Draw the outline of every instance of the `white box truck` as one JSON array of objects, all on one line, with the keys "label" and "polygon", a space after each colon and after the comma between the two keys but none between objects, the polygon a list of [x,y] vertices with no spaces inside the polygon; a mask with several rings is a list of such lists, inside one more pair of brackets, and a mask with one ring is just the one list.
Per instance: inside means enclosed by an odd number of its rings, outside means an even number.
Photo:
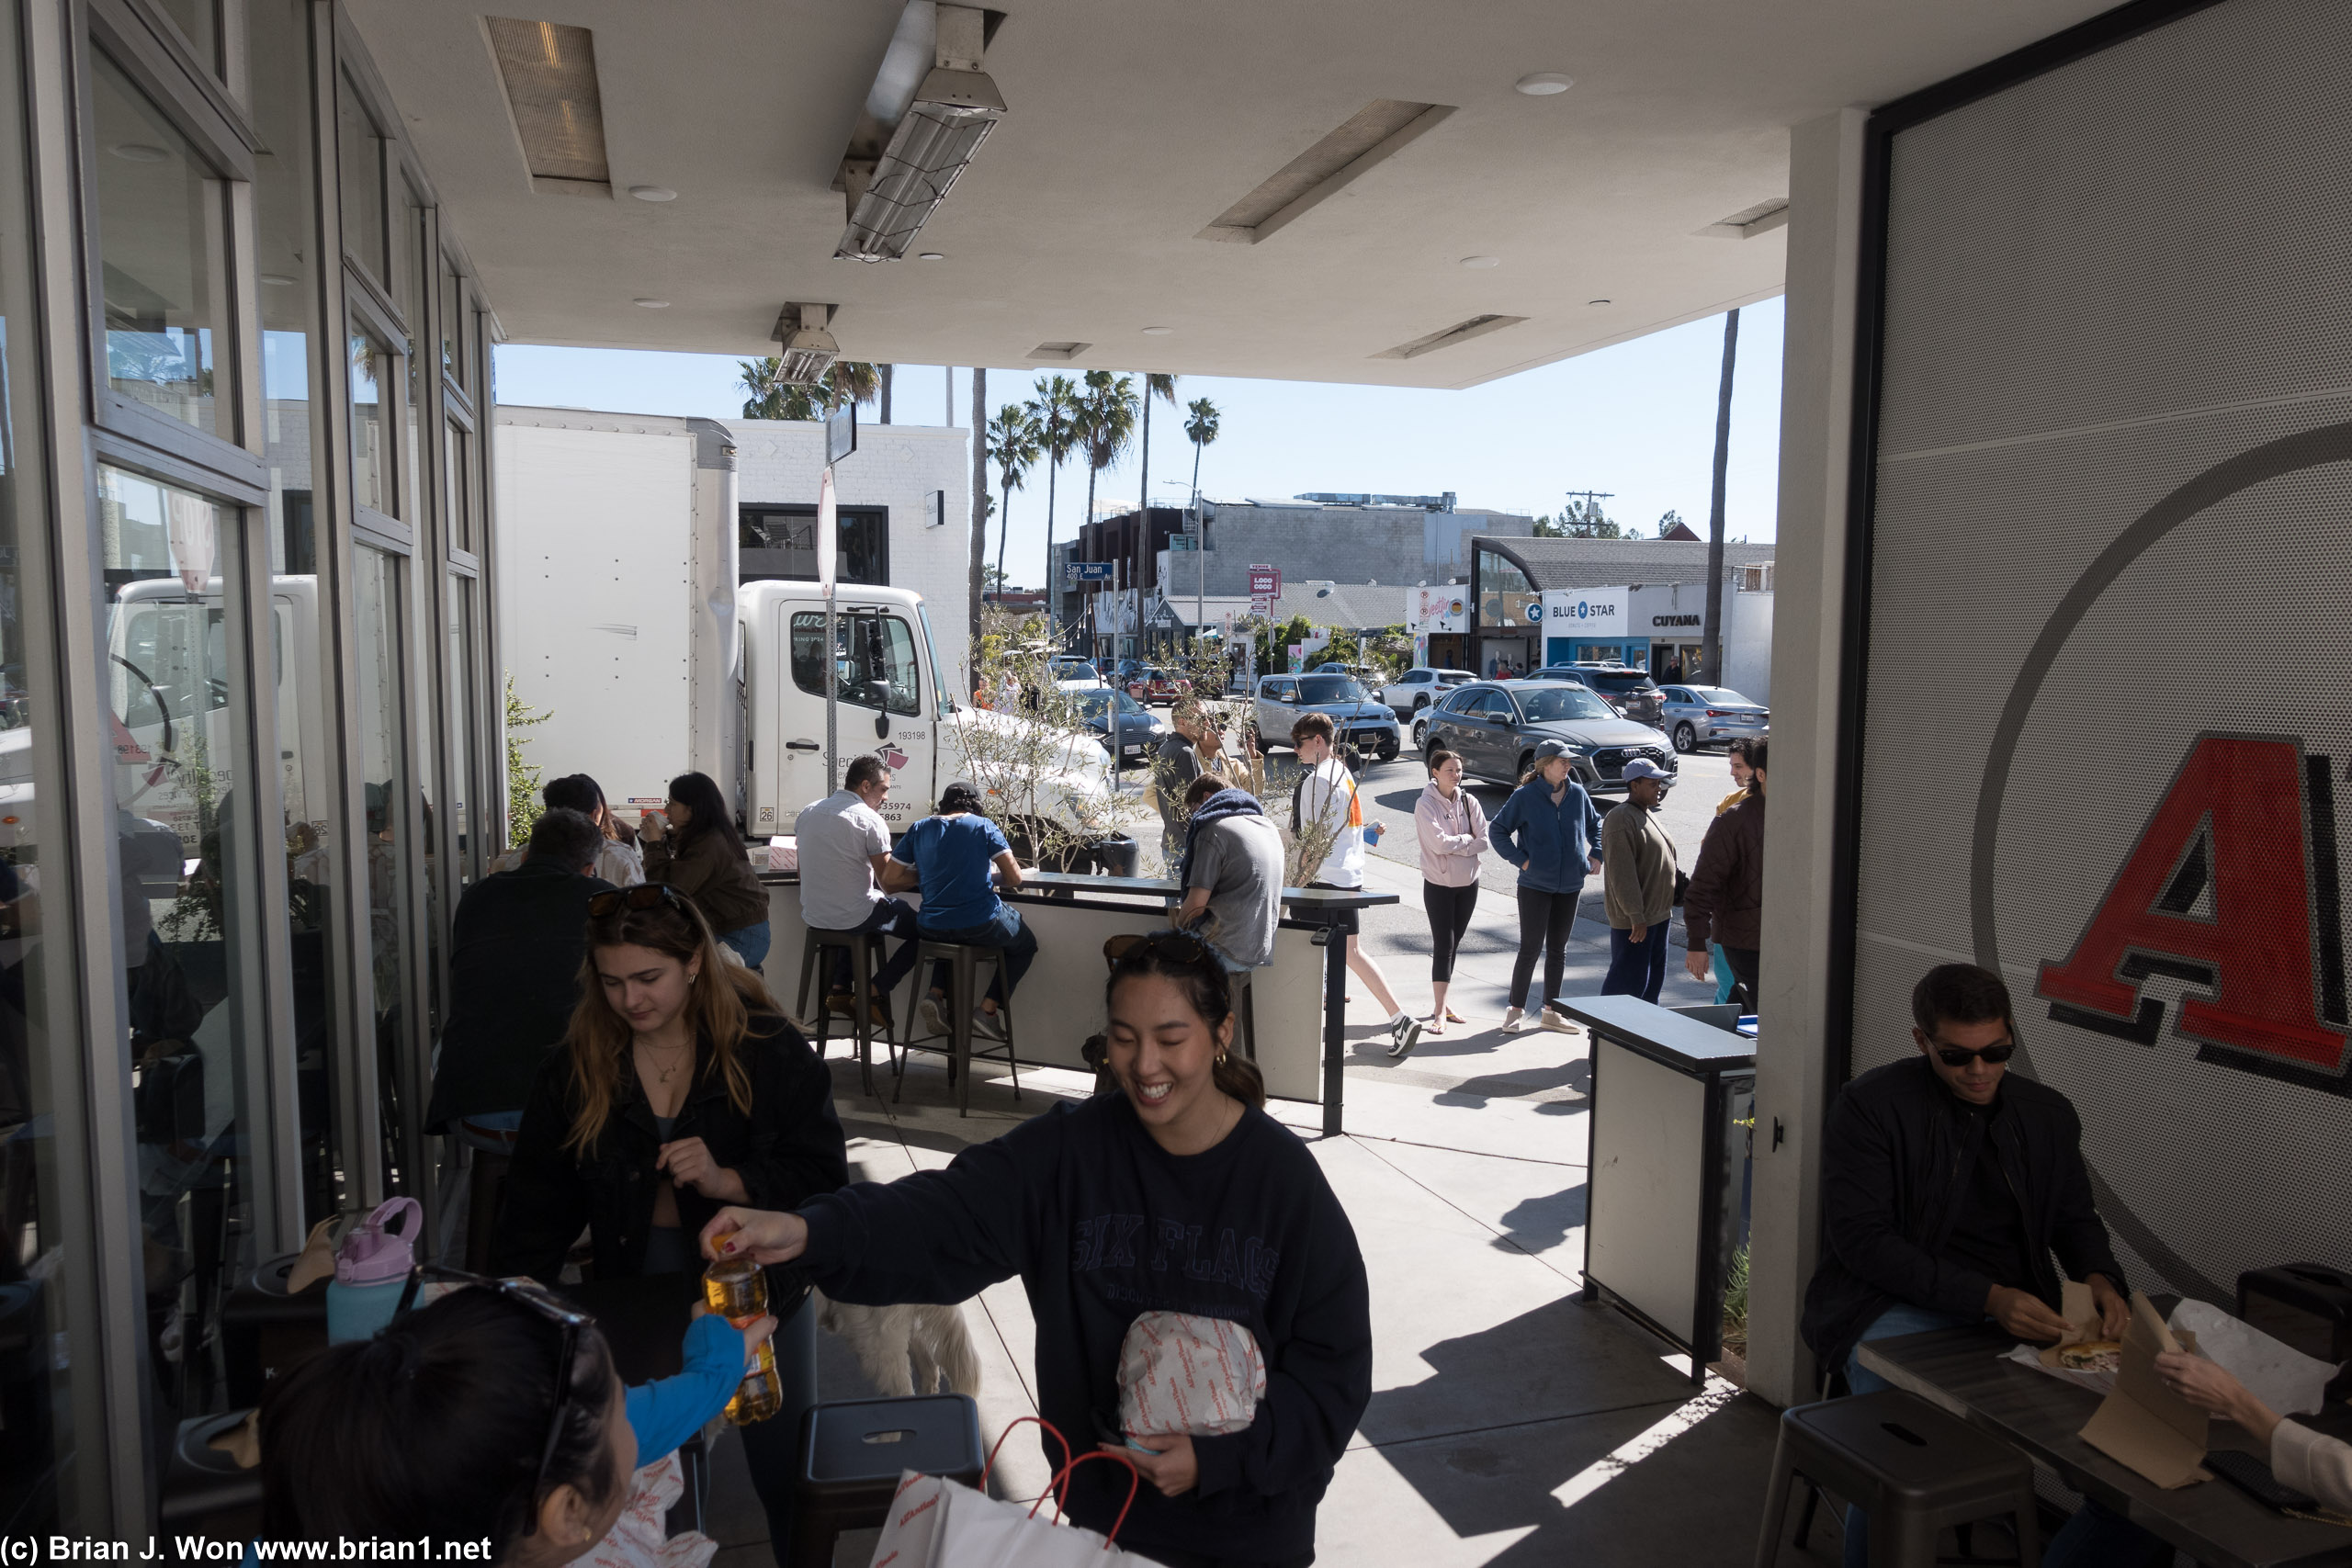
[{"label": "white box truck", "polygon": [[[718,421],[502,407],[493,450],[501,531],[495,565],[503,658],[521,699],[548,719],[528,732],[529,759],[549,773],[589,773],[624,815],[662,804],[669,778],[690,770],[709,773],[732,798],[747,838],[788,834],[798,810],[828,792],[823,600],[815,581],[740,581],[734,438]],[[1093,735],[1038,735],[1024,748],[1005,738],[1035,730],[1022,718],[977,709],[962,700],[963,671],[944,669],[922,595],[904,588],[846,584],[836,589],[834,660],[838,761],[876,750],[897,776],[884,816],[902,831],[954,781],[996,791],[1009,818],[1035,811],[1080,834],[1107,869],[1132,870],[1134,845],[1115,826],[1119,807],[1102,746]],[[1007,757],[1033,758],[1017,781],[1006,776]]]}]

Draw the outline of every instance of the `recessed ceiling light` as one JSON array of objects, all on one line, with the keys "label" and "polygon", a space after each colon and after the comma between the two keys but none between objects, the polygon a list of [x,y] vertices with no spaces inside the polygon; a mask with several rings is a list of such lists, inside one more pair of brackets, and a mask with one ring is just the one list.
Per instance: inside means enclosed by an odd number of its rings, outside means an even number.
[{"label": "recessed ceiling light", "polygon": [[1172,334],[1174,328],[1167,326],[1149,326],[1141,330],[1147,335],[1168,335]]},{"label": "recessed ceiling light", "polygon": [[1588,301],[1589,306],[1605,306],[1611,304],[1611,300],[1606,298],[1592,299]]},{"label": "recessed ceiling light", "polygon": [[261,273],[258,277],[258,281],[266,286],[281,287],[293,286],[298,281],[294,276],[273,273]]},{"label": "recessed ceiling light", "polygon": [[1523,95],[1538,96],[1563,94],[1572,86],[1573,79],[1566,74],[1551,72],[1531,73],[1514,83],[1515,90]]},{"label": "recessed ceiling light", "polygon": [[1459,265],[1467,269],[1490,269],[1499,265],[1499,257],[1488,255],[1472,255],[1460,258]]},{"label": "recessed ceiling light", "polygon": [[670,300],[651,298],[638,298],[633,302],[639,307],[651,310],[669,309]]},{"label": "recessed ceiling light", "polygon": [[676,199],[677,194],[674,190],[652,185],[639,185],[629,187],[628,194],[639,200],[657,203],[667,202]]},{"label": "recessed ceiling light", "polygon": [[944,253],[932,252],[918,253],[917,260],[922,261],[938,261],[946,259]]},{"label": "recessed ceiling light", "polygon": [[167,161],[169,154],[164,149],[147,144],[127,143],[116,145],[110,149],[116,156],[135,163],[158,163]]}]

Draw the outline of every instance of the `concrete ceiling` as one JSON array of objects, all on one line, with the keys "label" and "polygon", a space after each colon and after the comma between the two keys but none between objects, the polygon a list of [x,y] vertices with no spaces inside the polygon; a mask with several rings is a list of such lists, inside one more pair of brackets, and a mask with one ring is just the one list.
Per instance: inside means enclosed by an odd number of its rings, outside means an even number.
[{"label": "concrete ceiling", "polygon": [[[894,0],[491,0],[492,12],[592,28],[615,197],[533,194],[475,0],[351,0],[351,9],[510,341],[758,355],[786,300],[838,303],[832,329],[848,358],[1019,366],[1044,342],[1085,342],[1076,367],[1438,387],[1466,387],[1778,293],[1786,231],[1729,240],[1696,231],[1787,193],[1787,128],[1845,105],[1883,103],[2104,10],[2102,0],[1491,0],[1443,5],[1382,0],[1012,0],[986,59],[1010,111],[918,241],[947,259],[866,264],[831,256],[843,224],[842,197],[828,188],[902,7]],[[1253,246],[1194,237],[1230,205],[1376,97],[1454,106],[1457,112],[1336,197]],[[1411,359],[1374,358],[1381,351],[1490,312],[1526,321]],[[1544,70],[1573,76],[1570,92],[1531,98],[1511,84]],[[676,189],[664,205],[629,198],[632,184]]]}]

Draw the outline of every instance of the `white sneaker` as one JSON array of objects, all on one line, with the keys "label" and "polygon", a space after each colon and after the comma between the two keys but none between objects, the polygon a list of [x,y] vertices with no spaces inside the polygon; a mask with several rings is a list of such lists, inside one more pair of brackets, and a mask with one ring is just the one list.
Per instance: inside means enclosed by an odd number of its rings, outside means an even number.
[{"label": "white sneaker", "polygon": [[1423,1026],[1419,1021],[1406,1014],[1399,1014],[1391,1023],[1392,1044],[1388,1052],[1390,1058],[1401,1060],[1411,1053],[1423,1032]]},{"label": "white sneaker", "polygon": [[1528,1027],[1523,1010],[1514,1007],[1509,1010],[1500,1027],[1500,1032],[1506,1034],[1515,1034]]},{"label": "white sneaker", "polygon": [[1570,1034],[1581,1033],[1580,1025],[1547,1005],[1541,1010],[1541,1027],[1548,1031]]},{"label": "white sneaker", "polygon": [[981,1008],[976,1008],[972,1017],[972,1024],[975,1033],[986,1039],[1001,1042],[1006,1038],[1002,1024],[1001,1013],[991,1013]]},{"label": "white sneaker", "polygon": [[926,994],[918,1005],[918,1021],[923,1037],[945,1037],[953,1033],[938,999]]}]

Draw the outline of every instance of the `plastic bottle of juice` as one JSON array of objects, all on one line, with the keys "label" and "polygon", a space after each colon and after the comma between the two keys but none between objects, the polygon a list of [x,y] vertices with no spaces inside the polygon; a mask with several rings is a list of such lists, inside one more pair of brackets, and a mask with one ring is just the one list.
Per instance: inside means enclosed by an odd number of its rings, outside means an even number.
[{"label": "plastic bottle of juice", "polygon": [[[712,1311],[728,1318],[740,1330],[767,1312],[768,1297],[763,1271],[747,1258],[714,1262],[704,1271],[706,1300]],[[782,1403],[781,1382],[769,1344],[762,1342],[756,1359],[723,1413],[730,1423],[741,1426],[764,1420],[779,1413]]]}]

